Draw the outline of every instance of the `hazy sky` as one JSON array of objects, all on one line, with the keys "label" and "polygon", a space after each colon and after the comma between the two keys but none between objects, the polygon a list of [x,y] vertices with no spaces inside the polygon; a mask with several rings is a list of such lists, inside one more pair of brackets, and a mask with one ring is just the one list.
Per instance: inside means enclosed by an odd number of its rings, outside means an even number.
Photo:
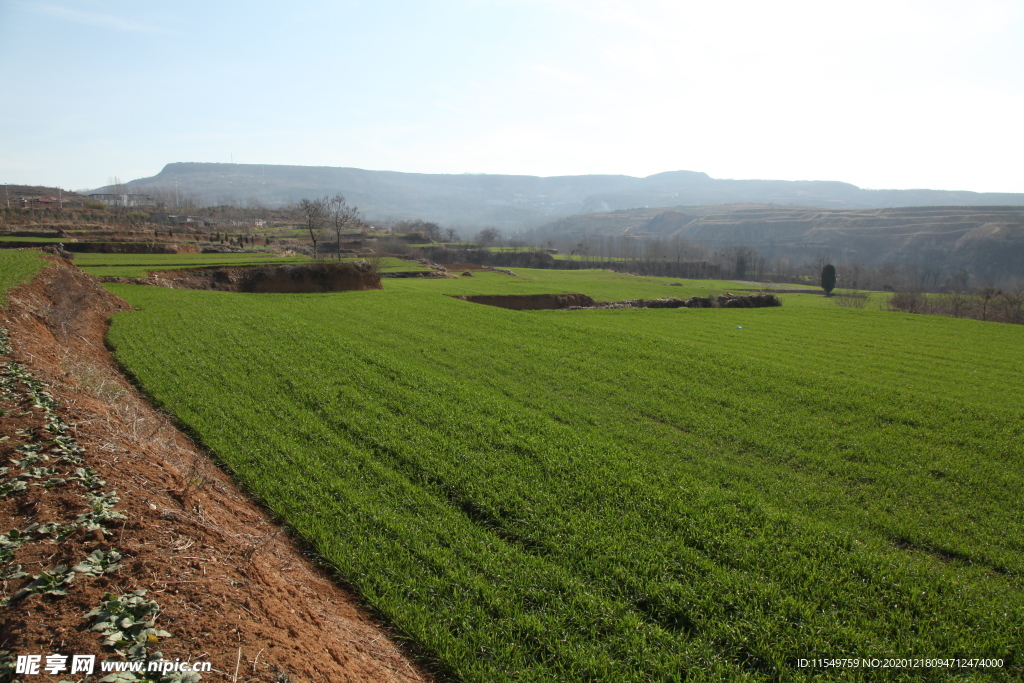
[{"label": "hazy sky", "polygon": [[671,170],[696,170],[721,178],[833,179],[871,188],[926,188],[1024,192],[1024,1],[863,0],[851,1],[472,0],[347,2],[0,0],[0,57],[4,86],[0,109],[0,181],[83,188],[155,174],[169,161],[324,165],[417,172],[560,174],[619,173],[640,176]]}]

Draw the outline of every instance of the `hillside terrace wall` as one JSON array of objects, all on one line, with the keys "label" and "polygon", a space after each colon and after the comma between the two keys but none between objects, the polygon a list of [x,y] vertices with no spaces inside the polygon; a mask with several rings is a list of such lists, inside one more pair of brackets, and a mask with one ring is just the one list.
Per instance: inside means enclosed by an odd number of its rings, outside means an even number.
[{"label": "hillside terrace wall", "polygon": [[366,262],[344,262],[289,265],[242,266],[232,267],[154,271],[146,278],[102,278],[109,281],[176,288],[256,293],[303,293],[382,289],[379,274]]}]

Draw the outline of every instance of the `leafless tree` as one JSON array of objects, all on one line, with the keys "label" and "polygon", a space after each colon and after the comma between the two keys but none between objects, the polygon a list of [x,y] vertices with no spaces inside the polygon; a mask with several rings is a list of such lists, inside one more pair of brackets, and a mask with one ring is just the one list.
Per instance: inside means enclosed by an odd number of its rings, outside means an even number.
[{"label": "leafless tree", "polygon": [[445,236],[446,241],[450,243],[455,242],[460,240],[460,237],[457,231],[453,228],[448,228],[444,230]]},{"label": "leafless tree", "polygon": [[346,226],[358,224],[358,208],[354,206],[350,206],[342,194],[338,193],[334,197],[329,199],[325,198],[328,215],[334,226],[337,240],[337,259],[341,260],[341,232]]},{"label": "leafless tree", "polygon": [[410,221],[401,221],[396,227],[407,234],[421,233],[426,237],[434,241],[441,240],[442,230],[437,223],[423,221],[422,219],[417,219]]},{"label": "leafless tree", "polygon": [[317,238],[324,226],[329,214],[329,199],[325,196],[324,198],[311,200],[304,198],[299,202],[298,209],[309,232],[313,247],[313,256],[315,260],[318,257],[317,246]]},{"label": "leafless tree", "polygon": [[437,241],[442,239],[442,229],[437,223],[431,222],[425,222],[420,229],[432,240]]},{"label": "leafless tree", "polygon": [[[109,193],[117,197],[110,206],[108,210],[116,213],[122,207],[122,203],[129,191],[127,186],[121,180],[117,175],[108,177],[108,188]],[[124,205],[124,212],[127,212],[127,202]]]},{"label": "leafless tree", "polygon": [[476,243],[480,246],[489,246],[500,240],[501,234],[496,228],[488,228],[480,231],[475,238]]},{"label": "leafless tree", "polygon": [[990,285],[980,288],[978,293],[983,301],[982,320],[987,322],[987,319],[989,304],[993,297],[1002,293],[1001,291]]}]

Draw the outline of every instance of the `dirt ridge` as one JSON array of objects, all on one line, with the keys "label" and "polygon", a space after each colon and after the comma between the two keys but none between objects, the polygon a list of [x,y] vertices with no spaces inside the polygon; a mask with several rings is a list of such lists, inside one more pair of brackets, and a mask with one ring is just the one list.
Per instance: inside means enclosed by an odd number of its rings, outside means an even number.
[{"label": "dirt ridge", "polygon": [[727,293],[719,296],[697,297],[683,299],[667,297],[649,300],[639,299],[600,303],[596,302],[588,295],[580,294],[486,295],[460,295],[452,297],[461,300],[513,310],[586,310],[638,308],[754,308],[782,306],[782,300],[770,293],[762,293],[740,296]]},{"label": "dirt ridge", "polygon": [[575,293],[576,294],[544,294],[522,295],[459,295],[452,298],[471,302],[514,310],[547,310],[568,309],[574,307],[583,307],[594,306],[596,302],[588,295]]},{"label": "dirt ridge", "polygon": [[626,300],[586,306],[572,307],[568,310],[586,310],[636,308],[750,308],[773,307],[781,306],[783,301],[771,293],[762,293],[740,296],[727,293],[719,296],[695,297],[684,299],[668,297],[648,300],[642,299]]},{"label": "dirt ridge", "polygon": [[[9,305],[0,312],[0,324],[8,330],[12,351],[10,357],[48,385],[61,420],[70,424],[87,467],[92,468],[121,499],[116,508],[127,517],[120,523],[88,533],[75,532],[59,543],[41,539],[18,549],[16,561],[32,574],[63,558],[78,561],[94,550],[118,549],[125,556],[120,569],[108,576],[76,578],[67,595],[32,595],[18,601],[17,608],[0,609],[0,649],[17,654],[96,654],[98,661],[113,653],[96,633],[89,632],[85,612],[99,605],[104,594],[143,589],[161,605],[160,625],[173,635],[159,644],[165,657],[211,661],[215,670],[202,680],[364,682],[404,682],[432,680],[350,593],[338,586],[308,560],[286,531],[240,491],[237,485],[163,415],[154,409],[119,372],[104,344],[108,316],[131,308],[89,276],[57,258],[30,283],[8,293]],[[0,514],[7,530],[75,512],[74,503],[49,493],[63,488],[30,487],[0,500]],[[34,434],[47,434],[40,413],[22,399],[20,404],[3,406],[20,418],[4,421],[4,432],[35,426]],[[14,451],[13,439],[0,442],[3,457]],[[14,593],[21,584],[10,582],[5,593]]]},{"label": "dirt ridge", "polygon": [[157,286],[172,288],[257,293],[302,293],[381,289],[380,275],[365,260],[357,262],[235,266],[154,271],[147,278],[103,277],[104,281]]}]

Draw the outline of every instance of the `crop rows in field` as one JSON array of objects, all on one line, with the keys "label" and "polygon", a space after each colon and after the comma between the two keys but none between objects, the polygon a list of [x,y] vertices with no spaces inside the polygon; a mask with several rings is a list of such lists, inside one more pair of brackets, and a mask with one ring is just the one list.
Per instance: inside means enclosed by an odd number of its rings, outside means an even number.
[{"label": "crop rows in field", "polygon": [[[702,282],[668,290],[663,280],[608,273],[521,271],[518,279],[493,273],[474,279],[388,282],[384,291],[307,295],[253,295],[111,286],[141,311],[116,316],[109,338],[119,358],[154,397],[190,427],[252,490],[310,541],[350,584],[458,677],[468,681],[639,681],[698,680],[808,680],[820,672],[795,666],[799,657],[998,657],[1006,663],[999,671],[957,671],[964,680],[1013,680],[1024,672],[1020,503],[1024,372],[1018,360],[1024,337],[1018,327],[830,307],[822,297],[786,296],[782,309],[518,312],[453,300],[444,293],[586,293],[599,300],[718,293],[727,283]],[[846,680],[945,680],[950,672],[850,671]]]},{"label": "crop rows in field", "polygon": [[6,293],[11,289],[27,281],[47,263],[39,257],[39,253],[33,250],[0,250],[0,306],[6,305]]}]

